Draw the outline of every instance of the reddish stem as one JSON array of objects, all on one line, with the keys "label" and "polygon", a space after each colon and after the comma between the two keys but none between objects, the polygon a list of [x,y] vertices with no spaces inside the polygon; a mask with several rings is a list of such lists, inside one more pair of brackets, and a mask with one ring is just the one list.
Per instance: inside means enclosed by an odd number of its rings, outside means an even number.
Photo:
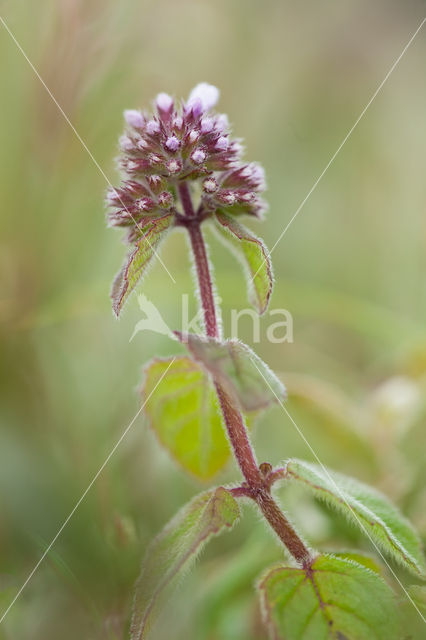
[{"label": "reddish stem", "polygon": [[178,186],[179,193],[183,208],[184,209],[185,217],[190,218],[194,218],[195,214],[191,197],[189,187],[187,182],[180,182]]},{"label": "reddish stem", "polygon": [[269,492],[265,488],[257,494],[255,499],[264,516],[270,525],[295,559],[302,564],[306,564],[311,558],[309,551],[283,513]]},{"label": "reddish stem", "polygon": [[256,489],[262,486],[262,479],[255,456],[248,437],[246,428],[240,411],[234,406],[230,397],[218,383],[214,383],[220,403],[230,442],[236,459],[246,481],[250,489]]},{"label": "reddish stem", "polygon": [[[236,459],[246,482],[247,486],[233,489],[235,496],[247,496],[256,501],[265,518],[292,555],[299,563],[306,564],[310,561],[310,553],[274,500],[270,492],[273,481],[279,477],[277,473],[268,473],[270,466],[266,463],[259,467],[249,440],[245,424],[241,413],[234,404],[230,396],[220,384],[215,383],[216,389],[231,445]],[[194,210],[187,183],[183,183],[178,186],[186,221],[185,225],[189,234],[196,268],[207,336],[215,338],[219,337],[210,271],[203,237],[200,226],[201,222]]]},{"label": "reddish stem", "polygon": [[190,237],[192,249],[194,257],[199,285],[200,296],[204,313],[204,321],[206,332],[208,336],[218,338],[219,336],[211,277],[206,250],[199,222],[197,219],[191,224],[186,225]]}]

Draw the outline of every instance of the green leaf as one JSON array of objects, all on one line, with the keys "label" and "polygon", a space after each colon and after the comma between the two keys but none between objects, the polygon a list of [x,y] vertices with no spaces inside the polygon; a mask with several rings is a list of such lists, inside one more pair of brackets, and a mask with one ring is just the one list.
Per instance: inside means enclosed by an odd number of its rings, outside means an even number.
[{"label": "green leaf", "polygon": [[197,555],[211,537],[220,533],[227,528],[231,528],[240,516],[238,504],[229,492],[223,486],[200,494],[182,508],[151,544],[147,550],[135,591],[131,629],[131,640],[142,640],[151,626],[153,615],[158,608],[158,601],[166,588],[172,586],[179,574],[188,570],[195,561]]},{"label": "green leaf", "polygon": [[217,228],[225,238],[236,250],[236,255],[240,260],[246,273],[246,277],[248,284],[248,293],[250,301],[260,314],[263,314],[267,309],[273,286],[273,275],[271,262],[268,250],[261,240],[232,217],[222,212],[216,213]]},{"label": "green leaf", "polygon": [[421,610],[426,611],[426,586],[420,585],[413,585],[408,588],[408,592],[410,596],[414,602]]},{"label": "green leaf", "polygon": [[376,559],[369,555],[359,552],[361,551],[346,550],[346,551],[333,552],[333,557],[337,557],[356,562],[364,567],[369,569],[380,576],[384,577],[385,571],[385,567],[377,562]]},{"label": "green leaf", "polygon": [[137,241],[135,249],[131,252],[122,268],[114,279],[110,295],[112,302],[114,313],[118,317],[125,303],[132,292],[145,272],[152,258],[156,254],[156,249],[160,241],[164,238],[174,221],[174,214],[167,214],[160,217],[150,219],[141,229],[141,238]]},{"label": "green leaf", "polygon": [[393,558],[408,570],[421,575],[425,573],[425,563],[419,539],[413,527],[390,502],[387,498],[372,488],[339,473],[333,472],[326,473],[320,466],[297,460],[289,460],[286,465],[287,477],[305,486],[318,498],[323,500],[353,520],[383,552],[390,554]]},{"label": "green leaf", "polygon": [[214,338],[207,338],[193,334],[181,334],[176,332],[182,343],[187,344],[189,351],[193,356],[212,376],[214,380],[224,386],[227,391],[233,394],[236,400],[240,403],[243,410],[249,412],[265,408],[285,398],[285,389],[283,384],[262,360],[246,345],[234,339],[222,341]]},{"label": "green leaf", "polygon": [[396,640],[399,636],[397,627],[396,610],[392,592],[383,580],[375,573],[353,561],[326,555],[319,555],[308,570],[282,566],[271,569],[262,579],[258,586],[263,606],[264,615],[272,638],[276,640],[325,640],[331,638],[335,640]]},{"label": "green leaf", "polygon": [[151,426],[162,444],[183,468],[203,480],[209,479],[225,465],[230,456],[230,448],[225,433],[214,387],[208,375],[199,364],[185,356],[176,358],[170,366],[171,359],[155,359],[145,368],[145,379],[143,387],[143,396],[148,399],[145,406],[145,412]]}]

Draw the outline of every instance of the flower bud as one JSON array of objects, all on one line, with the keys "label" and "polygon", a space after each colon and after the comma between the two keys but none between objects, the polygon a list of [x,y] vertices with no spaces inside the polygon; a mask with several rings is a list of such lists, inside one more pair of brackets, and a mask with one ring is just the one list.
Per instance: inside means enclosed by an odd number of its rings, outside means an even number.
[{"label": "flower bud", "polygon": [[228,149],[228,145],[229,145],[227,137],[223,136],[221,136],[217,141],[215,147],[218,151],[225,151]]},{"label": "flower bud", "polygon": [[201,132],[205,134],[211,132],[213,128],[214,124],[214,122],[212,118],[208,117],[203,117],[201,121]]},{"label": "flower bud", "polygon": [[157,193],[159,193],[161,189],[162,189],[164,185],[164,181],[162,177],[158,175],[154,174],[147,176],[147,181],[150,188],[152,192]]},{"label": "flower bud", "polygon": [[170,136],[167,140],[165,144],[166,148],[170,151],[175,152],[179,149],[180,145],[180,140],[175,136]]},{"label": "flower bud", "polygon": [[134,149],[134,144],[130,137],[126,135],[122,135],[119,140],[119,144],[121,149],[127,151]]},{"label": "flower bud", "polygon": [[139,166],[138,163],[132,160],[129,160],[126,165],[127,171],[132,172],[137,171]]},{"label": "flower bud", "polygon": [[210,194],[216,192],[218,188],[218,184],[214,177],[209,177],[204,180],[203,185],[203,189],[205,192]]},{"label": "flower bud", "polygon": [[182,164],[179,160],[175,159],[172,159],[167,162],[166,166],[168,170],[171,175],[176,174],[180,172],[182,168]]},{"label": "flower bud", "polygon": [[174,102],[172,97],[166,93],[159,93],[156,98],[156,104],[159,111],[164,112],[170,112],[173,108]]},{"label": "flower bud", "polygon": [[144,118],[140,111],[134,110],[124,110],[124,117],[127,123],[131,126],[139,129],[144,126]]},{"label": "flower bud", "polygon": [[137,205],[139,210],[144,212],[148,212],[154,208],[155,204],[152,199],[148,198],[142,198],[137,201]]},{"label": "flower bud", "polygon": [[206,158],[206,152],[201,149],[195,149],[191,154],[191,158],[192,162],[198,165],[203,163]]},{"label": "flower bud", "polygon": [[149,135],[154,135],[160,132],[160,126],[159,124],[156,120],[152,119],[146,123],[146,130]]},{"label": "flower bud", "polygon": [[198,139],[199,138],[199,134],[197,131],[193,130],[189,133],[188,139],[191,144],[195,143]]},{"label": "flower bud", "polygon": [[166,209],[170,208],[173,204],[173,197],[171,193],[167,191],[163,191],[165,192],[160,193],[158,197],[159,206],[165,209]]},{"label": "flower bud", "polygon": [[178,130],[181,130],[183,126],[183,118],[180,116],[178,116],[173,119],[173,127]]}]

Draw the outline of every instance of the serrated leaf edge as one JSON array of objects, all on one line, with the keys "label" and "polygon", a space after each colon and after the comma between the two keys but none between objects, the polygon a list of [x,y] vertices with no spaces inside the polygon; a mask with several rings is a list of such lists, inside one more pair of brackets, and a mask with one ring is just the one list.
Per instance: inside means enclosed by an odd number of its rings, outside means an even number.
[{"label": "serrated leaf edge", "polygon": [[[297,460],[290,460],[286,462],[286,478],[293,479],[312,487],[320,493],[332,496],[331,500],[326,497],[322,499],[332,506],[334,501],[336,501],[348,508],[350,513],[357,524],[363,530],[365,529],[362,519],[366,518],[362,514],[362,510],[372,517],[370,524],[373,528],[377,523],[384,532],[390,544],[396,550],[389,554],[402,566],[406,566],[401,560],[401,556],[403,557],[407,566],[416,574],[420,576],[425,576],[424,570],[410,553],[399,541],[381,518],[358,500],[352,496],[346,500],[341,496],[347,497],[345,491],[336,484],[338,488],[337,494],[333,493],[325,488],[310,482],[306,479],[293,471],[289,470],[289,465],[292,461],[303,464],[309,468],[313,466],[305,462]],[[391,507],[395,508],[386,497],[372,487],[367,487],[370,492],[390,504]],[[414,531],[410,522],[401,513],[399,515],[402,521]],[[390,553],[379,540],[374,543],[381,547],[384,552]],[[359,511],[353,508],[350,502],[360,507]],[[420,539],[417,536],[417,542],[421,551]]]}]

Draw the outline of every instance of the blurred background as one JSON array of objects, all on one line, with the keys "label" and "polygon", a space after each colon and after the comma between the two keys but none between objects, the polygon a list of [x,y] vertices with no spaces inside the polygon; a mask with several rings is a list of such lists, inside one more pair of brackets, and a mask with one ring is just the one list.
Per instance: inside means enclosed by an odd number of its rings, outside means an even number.
[{"label": "blurred background", "polygon": [[[134,297],[119,322],[112,317],[109,286],[125,255],[119,232],[105,229],[103,200],[107,183],[4,28],[0,25],[1,144],[0,323],[0,606],[4,611],[136,412],[142,364],[153,356],[179,352],[177,345],[154,333],[140,333],[129,343],[135,324],[142,316]],[[425,170],[426,126],[425,27],[419,34],[350,138],[273,253],[276,282],[271,308],[286,308],[294,318],[294,343],[269,344],[265,337],[269,317],[262,319],[259,355],[281,374],[289,389],[288,408],[324,464],[372,483],[392,498],[426,537],[425,401],[426,379],[426,193]],[[183,97],[201,80],[221,88],[220,109],[228,113],[236,135],[245,138],[248,159],[261,161],[267,172],[270,209],[265,223],[250,224],[272,246],[426,13],[424,1],[359,0],[294,2],[241,0],[45,0],[41,3],[2,0],[1,15],[109,179],[116,185],[115,157],[124,108],[146,107],[160,90]],[[145,547],[176,509],[205,487],[179,470],[139,418],[0,627],[1,640],[116,639],[126,638],[133,586]],[[281,550],[253,511],[246,507],[243,522],[229,534],[213,542],[164,611],[151,637],[155,640],[173,639],[240,640],[266,639],[252,585],[264,567],[280,558]],[[279,495],[303,533],[320,549],[361,548],[372,554],[368,541],[303,493],[281,489]],[[180,295],[191,290],[191,270],[183,234],[170,235],[161,256],[178,283],[174,286],[158,262],[142,288],[171,327],[180,326]],[[311,452],[279,407],[261,419],[253,436],[259,459],[276,463],[292,455],[312,459]],[[243,276],[233,256],[212,236],[211,251],[228,336],[230,308],[247,307]],[[410,604],[404,605],[406,637],[424,638],[421,620]],[[213,482],[237,481],[239,474],[232,462]],[[251,344],[251,325],[247,318],[240,323],[240,338]],[[408,587],[411,578],[398,574]]]}]

